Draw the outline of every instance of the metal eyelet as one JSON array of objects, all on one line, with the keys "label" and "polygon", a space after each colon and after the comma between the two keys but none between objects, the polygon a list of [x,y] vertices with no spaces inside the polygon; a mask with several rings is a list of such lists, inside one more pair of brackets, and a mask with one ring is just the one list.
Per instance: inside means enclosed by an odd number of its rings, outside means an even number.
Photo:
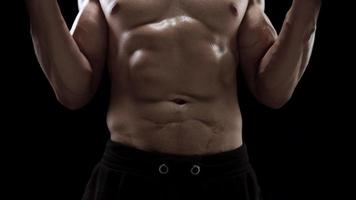
[{"label": "metal eyelet", "polygon": [[158,169],[159,173],[165,175],[163,174],[168,174],[169,170],[168,166],[165,164],[161,164]]},{"label": "metal eyelet", "polygon": [[190,171],[192,175],[198,175],[200,172],[200,166],[196,165],[193,165]]}]

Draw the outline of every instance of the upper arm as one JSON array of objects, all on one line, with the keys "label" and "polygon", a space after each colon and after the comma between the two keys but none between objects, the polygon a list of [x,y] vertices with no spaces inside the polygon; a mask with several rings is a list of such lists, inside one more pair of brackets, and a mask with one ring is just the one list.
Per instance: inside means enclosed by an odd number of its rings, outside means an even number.
[{"label": "upper arm", "polygon": [[100,81],[102,72],[104,68],[106,63],[107,47],[107,24],[99,2],[99,0],[78,0],[79,12],[71,30],[71,33],[78,46],[80,50],[89,62],[91,67],[92,73],[92,78],[91,87],[92,91],[95,91]]},{"label": "upper arm", "polygon": [[273,26],[264,12],[264,0],[250,0],[248,7],[238,33],[238,40],[239,60],[242,71],[247,85],[251,92],[255,95],[256,89],[256,78],[259,71],[260,63],[262,59],[277,38],[277,34]]}]

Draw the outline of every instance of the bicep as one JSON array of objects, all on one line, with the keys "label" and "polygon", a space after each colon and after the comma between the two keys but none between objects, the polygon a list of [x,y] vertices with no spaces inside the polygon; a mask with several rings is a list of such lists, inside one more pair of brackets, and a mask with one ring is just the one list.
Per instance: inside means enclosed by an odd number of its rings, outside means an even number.
[{"label": "bicep", "polygon": [[252,0],[247,10],[244,18],[241,24],[238,35],[239,62],[248,87],[253,93],[256,87],[255,84],[256,76],[259,71],[260,62],[269,49],[274,43],[277,37],[277,34],[273,26],[268,18],[264,12],[264,2],[262,1],[258,2],[258,0]]},{"label": "bicep", "polygon": [[92,70],[94,79],[92,84],[97,85],[100,80],[100,77],[106,62],[107,46],[107,23],[98,0],[84,0],[84,3],[79,11],[78,15],[71,29],[71,33],[78,46],[80,50],[90,63]]}]

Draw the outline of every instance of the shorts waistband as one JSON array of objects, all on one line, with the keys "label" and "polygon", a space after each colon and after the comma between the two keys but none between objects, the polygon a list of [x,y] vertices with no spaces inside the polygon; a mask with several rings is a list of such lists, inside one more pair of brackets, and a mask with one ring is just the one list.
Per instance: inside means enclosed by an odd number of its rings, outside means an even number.
[{"label": "shorts waistband", "polygon": [[181,177],[185,176],[200,177],[206,177],[236,174],[248,170],[250,167],[247,149],[245,144],[235,149],[223,152],[213,154],[201,155],[179,155],[147,151],[141,150],[127,145],[109,140],[107,143],[106,148],[101,163],[107,167],[115,170],[140,174],[163,176],[167,177],[172,176]]}]

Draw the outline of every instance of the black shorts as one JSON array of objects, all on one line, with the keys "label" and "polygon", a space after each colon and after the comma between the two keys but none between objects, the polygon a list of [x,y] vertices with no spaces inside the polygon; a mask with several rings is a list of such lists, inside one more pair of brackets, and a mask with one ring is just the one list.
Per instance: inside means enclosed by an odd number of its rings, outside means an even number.
[{"label": "black shorts", "polygon": [[246,146],[244,145],[234,150],[224,152],[210,155],[196,156],[184,156],[145,151],[114,142],[108,141],[103,157],[100,162],[96,165],[87,186],[82,200],[133,200],[137,199],[168,200],[184,200],[188,199],[203,200],[209,199],[224,200],[261,200],[261,194],[254,171],[249,163]]}]

